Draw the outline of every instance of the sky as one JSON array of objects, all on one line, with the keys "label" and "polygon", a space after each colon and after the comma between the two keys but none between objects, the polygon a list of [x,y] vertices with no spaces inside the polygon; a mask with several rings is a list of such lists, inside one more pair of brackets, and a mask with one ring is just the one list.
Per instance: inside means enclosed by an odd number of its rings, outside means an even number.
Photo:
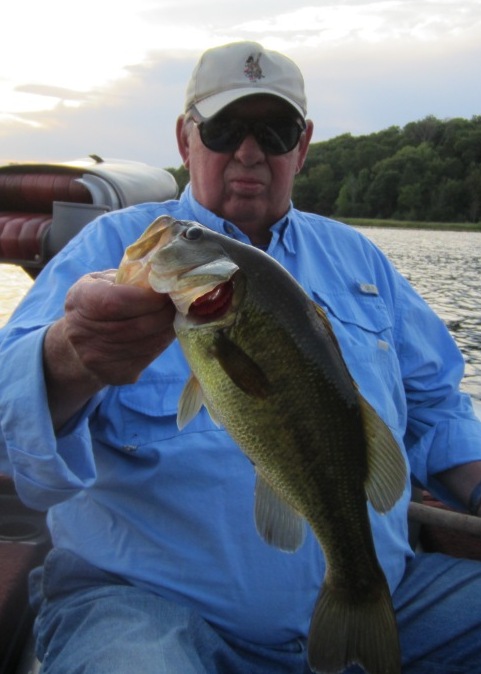
[{"label": "sky", "polygon": [[338,1],[268,0],[83,0],[80,4],[57,0],[14,0],[1,9],[2,39],[0,43],[0,163],[32,161],[69,161],[94,153],[103,157],[136,160],[163,167],[179,167],[181,163],[175,140],[175,120],[182,111],[186,84],[201,53],[209,47],[244,39],[256,40],[293,58],[304,73],[308,103],[308,115],[314,122],[314,143],[348,132],[356,136],[407,124],[431,115],[441,119],[481,115],[481,87],[478,74],[481,61],[481,0],[342,0]]}]

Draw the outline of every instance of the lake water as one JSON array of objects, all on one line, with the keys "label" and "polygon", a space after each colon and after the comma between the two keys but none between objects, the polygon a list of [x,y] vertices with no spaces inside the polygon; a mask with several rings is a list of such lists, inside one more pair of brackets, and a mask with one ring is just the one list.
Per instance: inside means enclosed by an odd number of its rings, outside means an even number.
[{"label": "lake water", "polygon": [[20,268],[12,265],[0,264],[0,327],[6,322],[17,305],[31,286],[33,282],[31,278]]},{"label": "lake water", "polygon": [[[396,229],[362,228],[362,232],[380,246],[398,268],[443,319],[457,342],[466,360],[466,375],[462,387],[475,398],[481,401],[481,282],[480,278],[481,264],[481,233]],[[14,308],[33,282],[23,270],[7,265],[0,265],[0,326],[5,323]]]},{"label": "lake water", "polygon": [[463,232],[370,228],[362,228],[361,231],[380,247],[444,321],[463,353],[466,363],[466,372],[462,388],[481,401],[481,232]]}]

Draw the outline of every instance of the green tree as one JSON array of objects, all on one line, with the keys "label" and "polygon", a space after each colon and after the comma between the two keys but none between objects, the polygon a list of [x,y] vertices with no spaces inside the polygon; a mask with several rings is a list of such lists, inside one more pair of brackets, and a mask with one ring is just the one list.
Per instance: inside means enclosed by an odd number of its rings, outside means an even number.
[{"label": "green tree", "polygon": [[396,211],[401,175],[399,171],[392,168],[387,168],[382,170],[378,170],[366,193],[365,200],[369,217],[379,218],[383,219],[392,217],[392,214]]},{"label": "green tree", "polygon": [[366,168],[362,168],[357,176],[351,173],[346,177],[341,186],[335,206],[335,215],[339,217],[362,217],[368,215],[367,208],[365,201],[365,195],[370,183],[370,171]]},{"label": "green tree", "polygon": [[182,165],[177,169],[170,167],[165,169],[172,174],[176,181],[178,185],[179,189],[179,193],[180,195],[189,181],[189,173],[187,169]]},{"label": "green tree", "polygon": [[469,220],[473,222],[479,222],[481,218],[481,167],[479,166],[473,166],[468,174],[465,182],[468,194],[468,198],[469,202],[467,211]]}]

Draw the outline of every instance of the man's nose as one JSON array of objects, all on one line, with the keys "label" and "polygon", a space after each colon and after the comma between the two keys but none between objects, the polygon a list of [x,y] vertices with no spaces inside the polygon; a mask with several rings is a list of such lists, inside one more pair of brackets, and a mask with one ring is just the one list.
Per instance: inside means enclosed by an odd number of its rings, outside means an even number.
[{"label": "man's nose", "polygon": [[235,152],[236,159],[246,165],[257,163],[265,159],[265,153],[252,133],[248,133]]}]

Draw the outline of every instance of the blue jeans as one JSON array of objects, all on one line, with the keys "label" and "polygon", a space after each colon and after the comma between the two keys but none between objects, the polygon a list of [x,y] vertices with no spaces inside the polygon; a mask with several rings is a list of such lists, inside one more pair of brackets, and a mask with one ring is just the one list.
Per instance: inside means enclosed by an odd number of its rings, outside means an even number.
[{"label": "blue jeans", "polygon": [[[32,603],[39,612],[35,626],[38,654],[42,663],[42,674],[176,674],[309,674],[304,640],[299,639],[277,648],[268,648],[220,634],[200,616],[188,608],[170,602],[139,588],[126,585],[118,578],[97,570],[69,552],[55,549],[49,556],[44,567],[33,572],[31,578]],[[409,563],[405,576],[393,599],[398,621],[403,659],[403,674],[481,674],[481,563],[434,554],[420,554]],[[346,671],[353,674],[363,670],[353,667]]]}]

